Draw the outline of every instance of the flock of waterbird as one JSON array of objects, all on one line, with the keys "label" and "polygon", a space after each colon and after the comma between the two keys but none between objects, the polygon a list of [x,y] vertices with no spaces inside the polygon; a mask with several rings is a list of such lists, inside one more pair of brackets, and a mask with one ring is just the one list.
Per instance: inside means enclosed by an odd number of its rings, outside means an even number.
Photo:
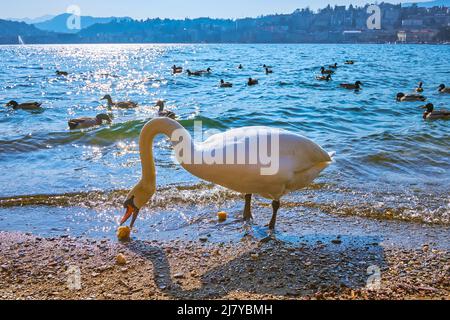
[{"label": "flock of waterbird", "polygon": [[[333,162],[334,152],[327,152],[319,145],[305,137],[284,130],[279,136],[279,152],[278,156],[279,168],[271,175],[262,175],[263,164],[220,164],[215,162],[211,164],[204,163],[194,164],[180,163],[185,170],[201,179],[245,195],[245,205],[243,215],[245,221],[252,220],[251,203],[253,194],[257,194],[272,201],[272,218],[267,226],[274,231],[278,212],[281,206],[281,198],[287,194],[306,187],[324,170]],[[156,176],[155,161],[152,150],[154,137],[160,133],[172,137],[174,132],[182,133],[182,141],[190,142],[192,149],[201,155],[223,154],[224,159],[230,159],[230,155],[234,155],[234,150],[239,150],[243,141],[257,141],[258,135],[269,136],[275,131],[271,127],[260,127],[256,130],[251,127],[234,129],[209,137],[205,142],[194,142],[188,131],[175,121],[166,117],[161,117],[152,120],[146,124],[142,130],[139,143],[142,172],[141,180],[131,189],[124,203],[125,213],[120,222],[121,227],[131,218],[130,229],[134,226],[140,211],[150,200],[156,191]],[[416,90],[416,94],[397,94],[397,101],[422,101],[427,100],[418,93],[423,91],[423,82]],[[438,119],[450,116],[450,112],[444,111],[434,111],[433,104],[427,104],[424,119]],[[321,75],[316,78],[319,80],[330,81],[338,66],[336,62],[330,69],[321,68]],[[339,84],[341,88],[349,90],[361,90],[362,83],[357,80],[354,84],[348,83]],[[205,70],[195,71],[187,70],[188,76],[200,76],[209,74],[213,71],[209,68]],[[231,88],[233,84],[222,79],[218,85],[223,88]],[[172,69],[174,74],[183,73],[183,68],[175,65]],[[250,86],[259,84],[257,79],[249,78],[246,85]],[[450,89],[442,85],[438,88],[440,93],[450,93]],[[272,67],[263,65],[266,75],[273,74]],[[259,146],[257,153],[266,152]],[[349,60],[345,64],[351,65],[356,62]],[[243,65],[239,65],[237,69],[244,69]],[[259,154],[257,158],[261,159]]]},{"label": "flock of waterbird", "polygon": [[[327,152],[311,140],[297,134],[286,131],[282,131],[279,138],[280,150],[279,159],[280,167],[274,175],[262,175],[261,170],[265,168],[260,162],[257,166],[248,164],[237,165],[229,164],[191,164],[181,163],[184,169],[203,180],[208,181],[245,195],[244,220],[252,220],[251,205],[252,194],[258,194],[272,201],[273,215],[268,225],[270,229],[274,229],[280,204],[280,199],[288,193],[298,190],[307,186],[327,167],[332,163],[334,154]],[[260,127],[254,131],[252,127],[235,129],[211,137],[203,143],[195,142],[187,131],[176,119],[175,113],[166,109],[164,100],[158,100],[154,107],[157,108],[158,117],[148,122],[142,130],[140,137],[140,152],[142,167],[142,177],[138,184],[130,191],[124,204],[126,212],[119,224],[123,225],[130,217],[132,229],[142,207],[146,205],[156,191],[156,177],[155,162],[151,151],[154,137],[159,134],[170,136],[176,131],[181,131],[183,135],[183,141],[190,141],[194,150],[206,154],[217,154],[223,150],[236,150],[239,141],[253,141],[257,134],[269,136],[275,131],[271,127]],[[101,125],[105,122],[112,123],[112,115],[104,113],[92,118],[88,117],[68,120],[69,129],[83,129]],[[423,83],[420,82],[414,93],[398,93],[396,97],[397,102],[418,101],[425,101]],[[139,105],[132,101],[114,101],[111,96],[107,94],[101,100],[106,100],[106,107],[110,112],[113,108],[122,109],[133,109]],[[435,111],[432,103],[428,103],[425,107],[424,119],[441,119],[450,117],[450,111]],[[315,76],[318,81],[330,81],[339,68],[338,64],[334,63],[326,68],[321,66],[320,75]],[[37,110],[41,108],[42,104],[38,102],[19,103],[12,100],[5,105],[14,109]],[[361,90],[363,85],[360,80],[353,83],[341,83],[339,88],[357,91]],[[213,73],[211,68],[195,71],[187,70],[187,75],[199,77]],[[233,84],[222,79],[219,84],[219,88],[232,88]],[[273,67],[263,64],[262,68],[267,76],[273,73]],[[172,70],[173,75],[183,73],[183,67],[173,65]],[[450,89],[443,84],[437,90],[444,95],[450,93]],[[257,79],[248,78],[247,85],[252,86],[259,84]],[[55,75],[66,78],[70,73],[58,70]],[[353,65],[356,61],[346,60],[345,65]],[[223,140],[230,144],[224,149]],[[244,69],[244,65],[240,64],[237,69]]]},{"label": "flock of waterbird", "polygon": [[[89,128],[101,125],[105,122],[111,124],[113,120],[112,114],[100,114],[95,117],[85,117],[69,120],[68,125],[71,130]],[[423,82],[419,82],[413,93],[406,93],[399,92],[396,97],[397,102],[404,102],[427,101],[426,97],[421,94],[424,93]],[[433,103],[429,103],[420,107],[426,110],[422,116],[426,120],[445,119],[450,118],[450,111],[444,110],[435,110]],[[130,109],[138,107],[138,103],[131,101],[113,101],[111,95],[107,94],[101,100],[106,100],[108,111],[113,108],[122,109]],[[11,107],[15,110],[20,109],[30,111],[42,109],[42,103],[38,102],[29,102],[21,103],[11,100],[6,105],[6,107]],[[327,70],[323,65],[320,69],[320,75],[315,76],[317,81],[332,81],[332,77],[336,72],[338,68],[338,62],[328,66]],[[154,107],[158,108],[158,117],[168,117],[172,119],[176,119],[176,113],[165,109],[165,100],[158,100]],[[354,83],[340,83],[340,88],[357,91],[361,90],[363,85],[362,81],[357,81]],[[188,69],[186,71],[188,76],[196,76],[198,77],[211,74],[213,70],[209,67],[203,70],[192,71]],[[232,88],[234,84],[221,79],[219,85],[220,88]],[[172,71],[174,75],[183,73],[183,67],[174,65],[173,64]],[[247,86],[253,86],[259,84],[258,79],[249,77],[247,81]],[[262,67],[267,76],[273,73],[273,67],[265,64]],[[439,93],[450,93],[450,88],[443,84],[438,87]],[[56,70],[56,76],[66,77],[70,74],[65,71]],[[343,64],[350,65],[354,65],[356,61],[350,60],[346,60]],[[243,65],[239,64],[238,69],[244,69]]]},{"label": "flock of waterbird", "polygon": [[[428,99],[421,94],[424,92],[423,83],[424,82],[420,81],[417,88],[415,88],[413,93],[407,93],[407,94],[400,92],[397,94],[396,99],[399,102],[406,102],[425,101]],[[450,111],[442,110],[434,110],[434,106],[431,102],[427,104],[420,107],[427,110],[423,113],[423,118],[426,120],[445,119],[450,118]],[[335,73],[335,71],[338,67],[337,63],[334,64],[329,66],[329,69],[325,69],[325,67],[321,67],[321,75],[316,76],[316,79],[320,81],[332,81],[331,75]],[[353,84],[349,83],[341,83],[340,87],[345,89],[357,91],[361,89],[362,85],[361,81],[357,81]],[[446,87],[443,83],[437,88],[440,93],[450,93],[450,87]],[[348,60],[344,63],[353,65],[355,61]]]}]

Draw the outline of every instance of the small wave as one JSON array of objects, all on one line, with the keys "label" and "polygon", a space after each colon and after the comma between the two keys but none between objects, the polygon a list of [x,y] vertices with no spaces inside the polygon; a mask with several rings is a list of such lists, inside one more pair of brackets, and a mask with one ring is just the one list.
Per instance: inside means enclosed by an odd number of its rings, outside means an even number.
[{"label": "small wave", "polygon": [[[54,195],[28,195],[0,198],[0,208],[5,208],[29,206],[69,207],[84,207],[88,208],[111,207],[121,207],[130,190],[114,190],[112,191],[101,191],[79,192]],[[240,195],[217,186],[209,184],[203,183],[202,184],[190,185],[170,186],[159,188],[152,201],[151,206],[159,208],[166,208],[171,205],[178,204],[207,204],[212,201],[219,202],[223,202],[234,199],[239,199]]]},{"label": "small wave", "polygon": [[7,140],[0,140],[0,154],[8,154],[30,152],[70,144],[77,142],[81,144],[90,145],[98,145],[105,146],[110,145],[119,140],[138,137],[141,129],[146,122],[137,120],[119,124],[115,124],[107,128],[102,127],[92,130],[71,131],[47,133],[40,133],[30,134],[19,138]]},{"label": "small wave", "polygon": [[212,119],[207,117],[201,116],[196,116],[195,118],[187,120],[181,120],[179,121],[181,125],[188,129],[189,129],[193,128],[196,121],[201,121],[202,123],[203,128],[216,129],[225,129],[229,128],[225,125],[224,125],[222,121]]},{"label": "small wave", "polygon": [[[41,133],[29,134],[25,136],[13,139],[5,140],[0,140],[0,154],[9,154],[31,152],[74,143],[90,146],[108,146],[122,140],[138,138],[143,127],[149,120],[133,120],[127,122],[114,124],[108,127],[101,127],[93,129],[73,131],[69,131],[48,133]],[[192,129],[197,121],[201,121],[204,129],[227,129],[227,126],[220,121],[201,116],[197,116],[192,119],[179,121],[187,130]]]},{"label": "small wave", "polygon": [[[317,209],[328,214],[342,216],[358,216],[372,219],[391,220],[396,220],[432,224],[450,225],[450,213],[448,200],[445,195],[433,194],[396,194],[385,192],[365,192],[322,183],[316,183],[300,192],[288,195],[282,203],[284,208],[308,208]],[[0,208],[28,207],[79,207],[98,210],[115,210],[122,207],[129,190],[114,190],[112,191],[95,191],[63,194],[57,195],[35,195],[0,198]],[[194,206],[209,207],[213,203],[217,206],[224,206],[237,201],[242,202],[242,195],[212,184],[202,183],[191,185],[175,185],[159,188],[147,208],[160,210],[173,209],[177,210],[185,206]],[[268,206],[270,202],[256,197],[253,205]]]}]

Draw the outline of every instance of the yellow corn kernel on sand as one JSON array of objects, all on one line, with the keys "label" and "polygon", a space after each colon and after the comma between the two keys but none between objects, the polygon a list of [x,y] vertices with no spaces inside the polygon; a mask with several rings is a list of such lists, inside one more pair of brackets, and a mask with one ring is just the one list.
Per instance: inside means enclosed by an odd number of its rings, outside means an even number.
[{"label": "yellow corn kernel on sand", "polygon": [[130,239],[131,229],[127,226],[121,226],[123,227],[119,227],[117,231],[117,236],[120,241],[125,241]]},{"label": "yellow corn kernel on sand", "polygon": [[227,220],[227,213],[222,211],[223,212],[218,212],[217,217],[218,215],[218,219],[221,223],[222,222]]}]

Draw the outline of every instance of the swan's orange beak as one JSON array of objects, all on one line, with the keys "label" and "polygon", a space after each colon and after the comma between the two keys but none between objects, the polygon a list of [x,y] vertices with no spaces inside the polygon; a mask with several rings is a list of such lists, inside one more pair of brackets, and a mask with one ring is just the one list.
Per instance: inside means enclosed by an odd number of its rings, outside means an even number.
[{"label": "swan's orange beak", "polygon": [[132,229],[137,218],[139,213],[139,209],[134,205],[133,198],[128,200],[127,200],[124,205],[124,207],[126,210],[126,211],[120,223],[121,226],[128,221],[131,216],[132,218],[132,222],[131,220],[130,228]]}]

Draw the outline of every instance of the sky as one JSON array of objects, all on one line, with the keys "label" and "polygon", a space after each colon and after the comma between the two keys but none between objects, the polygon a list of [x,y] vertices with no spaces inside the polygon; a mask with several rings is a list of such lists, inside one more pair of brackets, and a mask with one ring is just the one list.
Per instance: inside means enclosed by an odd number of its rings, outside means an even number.
[{"label": "sky", "polygon": [[[186,18],[205,17],[230,18],[253,17],[265,14],[280,13],[290,13],[299,8],[309,7],[313,9],[322,8],[329,4],[334,5],[361,5],[372,1],[370,0],[226,0],[222,1],[214,0],[56,0],[16,0],[12,1],[0,0],[0,18],[34,18],[46,15],[55,15],[66,12],[67,8],[72,5],[78,5],[81,10],[81,15],[86,15],[102,17],[109,16],[127,16],[138,19],[159,17],[164,18]],[[399,3],[403,0],[389,0],[385,2]]]}]

